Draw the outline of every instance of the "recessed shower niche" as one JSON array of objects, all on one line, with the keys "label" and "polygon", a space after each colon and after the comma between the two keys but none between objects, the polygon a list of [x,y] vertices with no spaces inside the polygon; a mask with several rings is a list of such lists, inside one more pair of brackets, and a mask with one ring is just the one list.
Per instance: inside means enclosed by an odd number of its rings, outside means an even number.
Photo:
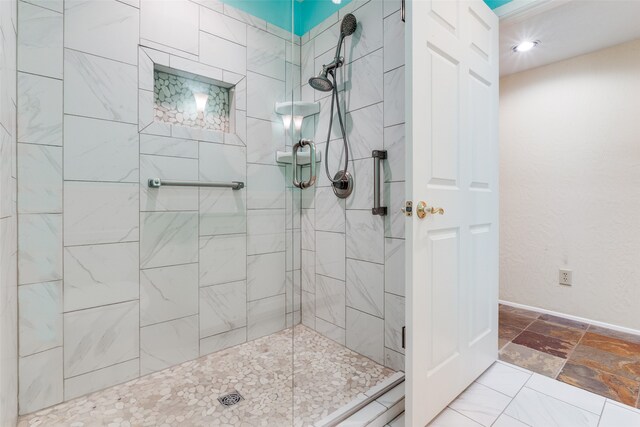
[{"label": "recessed shower niche", "polygon": [[193,75],[168,68],[156,67],[154,71],[154,120],[180,126],[193,127],[228,133],[231,131],[231,120],[230,107],[233,88],[220,82],[200,76]]}]

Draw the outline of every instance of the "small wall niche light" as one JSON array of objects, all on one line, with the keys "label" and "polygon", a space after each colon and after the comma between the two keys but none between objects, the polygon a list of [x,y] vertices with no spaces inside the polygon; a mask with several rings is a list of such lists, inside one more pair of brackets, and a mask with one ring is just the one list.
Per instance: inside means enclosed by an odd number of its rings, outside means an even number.
[{"label": "small wall niche light", "polygon": [[302,116],[294,116],[293,118],[295,130],[299,132],[301,129],[304,117]]},{"label": "small wall niche light", "polygon": [[208,94],[204,93],[193,93],[196,103],[196,108],[198,112],[204,112],[208,98]]},{"label": "small wall niche light", "polygon": [[512,50],[517,53],[526,52],[534,48],[540,44],[539,40],[532,41],[530,40],[526,40],[512,47]]},{"label": "small wall niche light", "polygon": [[285,130],[289,130],[292,120],[292,116],[290,115],[282,115],[282,119]]},{"label": "small wall niche light", "polygon": [[331,1],[335,4],[341,4],[342,0],[333,0]]}]

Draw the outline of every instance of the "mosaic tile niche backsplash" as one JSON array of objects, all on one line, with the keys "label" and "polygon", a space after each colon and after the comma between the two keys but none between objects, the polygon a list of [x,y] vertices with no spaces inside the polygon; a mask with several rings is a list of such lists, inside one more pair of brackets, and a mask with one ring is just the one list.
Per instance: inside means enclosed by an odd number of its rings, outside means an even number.
[{"label": "mosaic tile niche backsplash", "polygon": [[[195,80],[161,71],[154,70],[154,78],[155,120],[176,125],[193,127],[230,133],[230,89],[222,87],[209,83]],[[208,97],[204,111],[198,113],[194,93],[207,93]]]}]

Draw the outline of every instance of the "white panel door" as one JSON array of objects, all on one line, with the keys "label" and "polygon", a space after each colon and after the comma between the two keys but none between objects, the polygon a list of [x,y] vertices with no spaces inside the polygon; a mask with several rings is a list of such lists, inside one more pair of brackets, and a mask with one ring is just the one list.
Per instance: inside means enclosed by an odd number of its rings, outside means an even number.
[{"label": "white panel door", "polygon": [[[424,426],[480,375],[497,358],[498,256],[498,153],[497,147],[498,77],[498,18],[481,0],[416,0],[407,2],[407,93],[408,171],[407,200],[413,201],[413,215],[407,218],[407,426]],[[429,207],[444,208],[444,214],[428,214],[421,220],[417,213],[420,200]]]}]

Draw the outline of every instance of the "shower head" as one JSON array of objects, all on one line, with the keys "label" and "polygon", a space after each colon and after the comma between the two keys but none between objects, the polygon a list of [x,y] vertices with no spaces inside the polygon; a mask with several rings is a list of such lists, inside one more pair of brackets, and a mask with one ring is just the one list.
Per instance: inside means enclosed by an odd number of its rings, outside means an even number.
[{"label": "shower head", "polygon": [[331,81],[327,78],[326,73],[324,70],[317,76],[309,79],[309,83],[311,87],[319,91],[326,92],[333,90],[333,85]]},{"label": "shower head", "polygon": [[356,31],[357,27],[357,20],[353,14],[349,13],[343,19],[341,25],[341,34],[345,36],[350,36]]}]

